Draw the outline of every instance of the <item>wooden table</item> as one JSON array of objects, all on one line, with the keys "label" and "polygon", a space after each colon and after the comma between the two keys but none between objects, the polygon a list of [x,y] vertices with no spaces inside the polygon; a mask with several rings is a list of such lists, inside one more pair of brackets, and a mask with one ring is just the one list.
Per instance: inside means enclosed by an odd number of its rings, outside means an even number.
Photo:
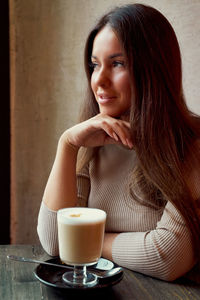
[{"label": "wooden table", "polygon": [[45,260],[50,258],[42,249],[40,246],[23,245],[2,245],[0,248],[0,300],[41,300],[74,299],[92,299],[96,300],[100,299],[104,300],[108,299],[125,300],[171,300],[175,299],[179,300],[190,299],[195,300],[200,299],[200,285],[184,279],[183,278],[173,283],[164,282],[126,269],[125,268],[124,277],[121,282],[114,286],[104,289],[99,290],[81,291],[78,293],[75,291],[69,291],[61,292],[58,290],[47,286],[39,282],[35,277],[33,273],[36,265],[28,263],[23,263],[11,261],[7,259],[7,255],[10,254]]}]

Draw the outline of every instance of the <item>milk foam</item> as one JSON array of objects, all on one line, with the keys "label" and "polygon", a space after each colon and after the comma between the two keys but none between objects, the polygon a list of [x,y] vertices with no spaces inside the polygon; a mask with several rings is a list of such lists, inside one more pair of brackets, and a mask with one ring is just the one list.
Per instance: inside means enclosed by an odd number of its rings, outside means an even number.
[{"label": "milk foam", "polygon": [[57,215],[58,221],[64,224],[71,224],[75,225],[84,224],[88,224],[100,222],[104,221],[106,218],[106,214],[103,210],[92,208],[78,207],[74,207],[72,208],[65,208],[58,211]]}]

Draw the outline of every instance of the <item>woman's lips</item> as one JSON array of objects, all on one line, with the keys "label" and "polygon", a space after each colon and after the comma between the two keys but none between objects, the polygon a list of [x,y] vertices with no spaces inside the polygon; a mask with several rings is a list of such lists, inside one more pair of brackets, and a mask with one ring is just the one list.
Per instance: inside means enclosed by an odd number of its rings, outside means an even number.
[{"label": "woman's lips", "polygon": [[113,96],[105,95],[98,95],[97,98],[98,96],[97,100],[98,98],[98,103],[101,104],[106,104],[110,102],[117,97]]}]

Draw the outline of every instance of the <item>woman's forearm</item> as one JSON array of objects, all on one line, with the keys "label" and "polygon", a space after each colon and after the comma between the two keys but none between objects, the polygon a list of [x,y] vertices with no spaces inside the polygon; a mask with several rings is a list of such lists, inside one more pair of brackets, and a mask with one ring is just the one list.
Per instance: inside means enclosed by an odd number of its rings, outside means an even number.
[{"label": "woman's forearm", "polygon": [[59,141],[55,160],[44,193],[43,200],[47,207],[54,211],[64,207],[76,206],[77,202],[76,173],[76,166],[78,150],[81,146],[88,147],[95,147],[102,146],[106,144],[122,144],[127,147],[132,148],[132,144],[130,134],[130,124],[125,121],[116,119],[103,114],[99,114],[94,117],[76,125],[65,131]]},{"label": "woman's forearm", "polygon": [[58,145],[56,156],[43,196],[43,200],[47,207],[53,210],[57,211],[57,210],[65,207],[76,206],[77,202],[77,198],[76,175],[76,169],[77,155],[79,147],[74,146],[67,142],[67,138],[66,134],[63,134],[60,139]]},{"label": "woman's forearm", "polygon": [[105,233],[104,240],[104,242],[102,251],[102,255],[105,259],[106,258],[110,260],[113,260],[112,255],[112,245],[114,240],[118,235],[118,233]]}]

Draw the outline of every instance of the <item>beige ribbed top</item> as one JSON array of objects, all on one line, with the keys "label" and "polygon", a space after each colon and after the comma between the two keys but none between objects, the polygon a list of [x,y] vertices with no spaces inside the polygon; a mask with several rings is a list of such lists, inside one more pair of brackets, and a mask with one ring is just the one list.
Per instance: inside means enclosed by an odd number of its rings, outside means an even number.
[{"label": "beige ribbed top", "polygon": [[[158,210],[141,205],[138,201],[134,200],[129,193],[128,181],[128,177],[134,166],[136,157],[134,151],[117,145],[108,145],[101,148],[97,156],[82,173],[77,175],[77,180],[79,205],[104,209],[107,213],[106,231],[120,233],[114,241],[112,249],[112,253],[113,261],[122,266],[145,274],[165,280],[173,280],[189,271],[195,263],[193,255],[191,239],[190,234],[178,212],[172,204],[168,202],[165,207]],[[42,202],[38,219],[38,234],[42,245],[46,252],[54,256],[58,255],[57,227],[56,212],[51,210]]]}]

